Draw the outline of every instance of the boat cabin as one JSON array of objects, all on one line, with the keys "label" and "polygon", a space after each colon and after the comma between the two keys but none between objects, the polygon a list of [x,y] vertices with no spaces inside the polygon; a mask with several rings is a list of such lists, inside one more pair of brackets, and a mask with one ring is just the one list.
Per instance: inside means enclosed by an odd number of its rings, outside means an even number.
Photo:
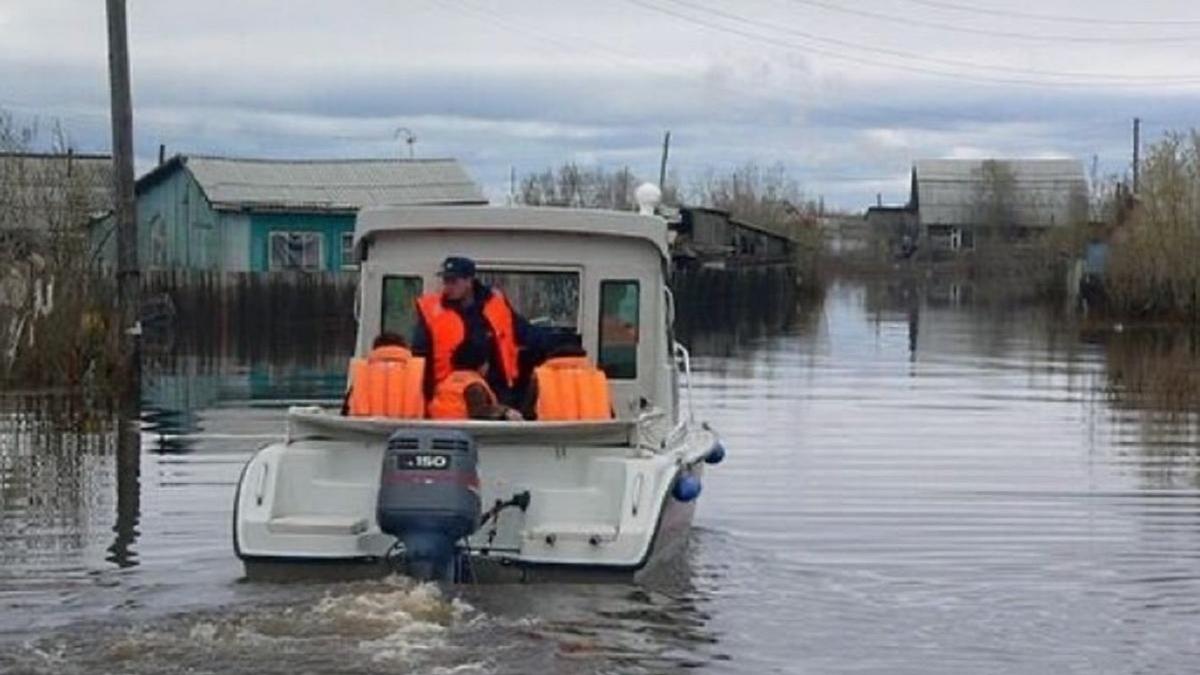
[{"label": "boat cabin", "polygon": [[[615,419],[560,419],[523,422],[336,415],[315,407],[291,408],[286,439],[258,451],[242,472],[235,509],[234,549],[251,566],[293,560],[393,562],[401,556],[420,578],[452,578],[455,561],[467,556],[473,569],[491,568],[529,581],[552,570],[632,575],[676,557],[685,545],[704,464],[719,462],[724,452],[714,431],[677,404],[689,371],[686,350],[674,343],[671,329],[673,301],[665,280],[668,266],[667,224],[653,215],[543,208],[443,207],[374,207],[358,213],[354,244],[361,263],[356,354],[364,358],[381,331],[411,335],[418,319],[415,300],[424,293],[441,291],[440,271],[446,256],[472,257],[481,281],[501,290],[518,313],[547,334],[576,338],[606,375]],[[538,354],[522,356],[525,374],[538,364]]]},{"label": "boat cabin", "polygon": [[[366,356],[375,337],[386,330],[409,338],[418,319],[415,301],[422,294],[440,290],[440,265],[447,256],[466,256],[476,261],[478,280],[501,290],[517,312],[549,335],[579,336],[588,356],[607,374],[616,418],[629,421],[658,412],[669,420],[675,419],[677,404],[671,321],[674,308],[665,278],[669,258],[666,222],[654,216],[620,212],[518,207],[378,207],[361,210],[356,221],[355,248],[362,265],[357,311],[359,328],[355,354]],[[523,375],[537,364],[522,358]]]}]

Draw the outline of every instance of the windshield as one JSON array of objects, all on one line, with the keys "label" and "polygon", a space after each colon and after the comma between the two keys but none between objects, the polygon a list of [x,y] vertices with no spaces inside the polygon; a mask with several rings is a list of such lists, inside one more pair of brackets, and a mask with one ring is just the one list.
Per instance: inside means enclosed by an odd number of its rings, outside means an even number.
[{"label": "windshield", "polygon": [[536,325],[576,330],[578,325],[580,278],[578,272],[497,270],[480,270],[478,274],[480,281],[503,292],[517,312]]}]

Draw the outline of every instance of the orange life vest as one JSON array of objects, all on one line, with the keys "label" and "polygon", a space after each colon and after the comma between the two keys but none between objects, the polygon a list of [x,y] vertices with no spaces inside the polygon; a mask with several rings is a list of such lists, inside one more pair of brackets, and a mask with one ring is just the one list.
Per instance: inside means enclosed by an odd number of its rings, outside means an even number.
[{"label": "orange life vest", "polygon": [[[416,302],[426,327],[430,342],[430,356],[432,360],[434,383],[441,382],[453,372],[452,354],[465,338],[465,324],[458,312],[444,306],[441,294],[432,293],[421,296]],[[514,386],[518,371],[518,348],[516,342],[513,312],[507,300],[498,290],[492,289],[482,309],[483,316],[492,329],[500,361],[498,367],[508,386]]]},{"label": "orange life vest", "polygon": [[420,418],[424,416],[423,382],[425,363],[423,358],[413,356],[409,349],[397,346],[387,346],[373,349],[366,359],[358,358],[351,359],[349,384],[350,388],[349,414],[353,416],[381,416],[403,418]]},{"label": "orange life vest", "polygon": [[481,384],[487,392],[492,404],[496,404],[496,397],[484,378],[477,371],[463,370],[456,370],[440,382],[436,387],[434,395],[428,409],[429,417],[433,419],[457,419],[464,420],[470,418],[465,396],[466,389],[473,384]]},{"label": "orange life vest", "polygon": [[585,357],[554,357],[535,369],[537,388],[536,413],[538,421],[599,420],[612,418],[611,396],[606,375]]}]

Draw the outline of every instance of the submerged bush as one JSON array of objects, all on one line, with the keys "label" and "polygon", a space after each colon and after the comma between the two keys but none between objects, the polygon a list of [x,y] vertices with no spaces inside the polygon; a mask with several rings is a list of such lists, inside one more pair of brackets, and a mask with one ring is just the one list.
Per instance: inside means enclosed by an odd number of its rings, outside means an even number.
[{"label": "submerged bush", "polygon": [[38,136],[36,127],[19,127],[10,116],[0,110],[0,383],[5,389],[57,387],[91,384],[106,388],[117,384],[118,347],[111,284],[93,275],[87,230],[88,220],[111,205],[108,167],[102,163],[83,164],[71,153],[64,132],[57,130],[49,153],[38,155],[29,154]]},{"label": "submerged bush", "polygon": [[1114,235],[1107,284],[1108,293],[1117,310],[1127,314],[1197,318],[1200,314],[1198,299],[1200,292],[1200,131],[1193,130],[1187,134],[1172,133],[1151,147],[1141,169],[1141,182],[1136,204],[1124,224]]}]

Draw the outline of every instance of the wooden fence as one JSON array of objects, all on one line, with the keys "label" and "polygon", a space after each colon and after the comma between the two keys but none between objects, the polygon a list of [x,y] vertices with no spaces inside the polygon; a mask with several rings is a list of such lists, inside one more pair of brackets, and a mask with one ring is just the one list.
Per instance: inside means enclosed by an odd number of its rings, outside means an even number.
[{"label": "wooden fence", "polygon": [[148,344],[165,335],[176,345],[196,348],[201,352],[214,349],[222,353],[237,352],[251,357],[268,351],[275,353],[312,350],[317,355],[330,346],[344,347],[347,352],[352,346],[356,328],[354,307],[358,276],[355,272],[298,273],[294,272],[247,273],[179,271],[143,272],[143,312]]}]

